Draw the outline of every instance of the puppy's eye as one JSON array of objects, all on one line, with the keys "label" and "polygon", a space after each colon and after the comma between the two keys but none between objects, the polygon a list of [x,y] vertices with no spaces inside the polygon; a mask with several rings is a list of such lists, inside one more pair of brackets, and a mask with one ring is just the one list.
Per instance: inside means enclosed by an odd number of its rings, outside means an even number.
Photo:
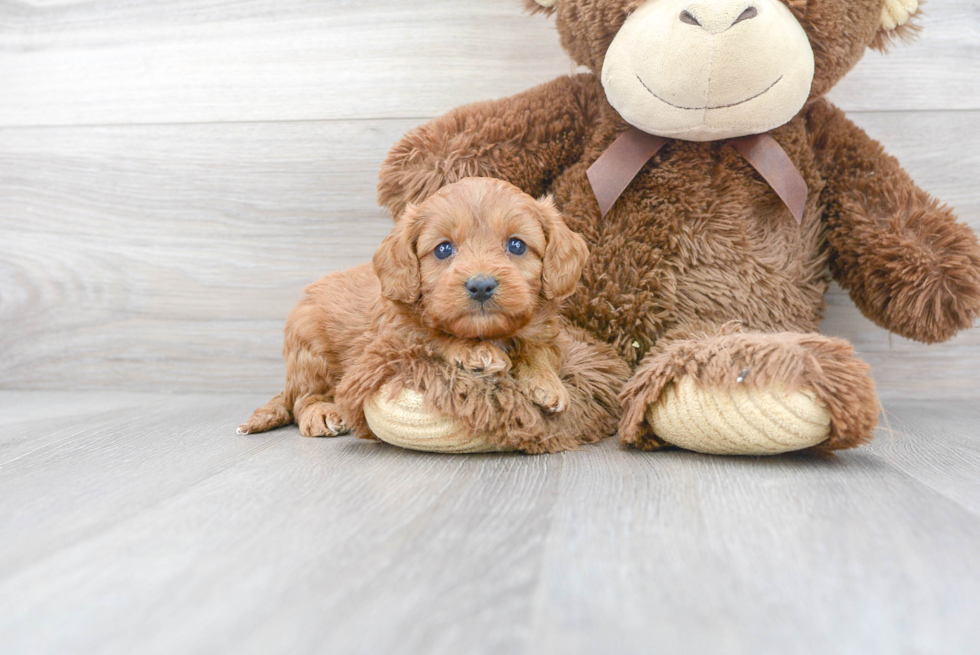
[{"label": "puppy's eye", "polygon": [[517,238],[512,238],[508,241],[507,248],[507,252],[518,256],[523,255],[526,251],[527,247],[525,243],[521,240]]},{"label": "puppy's eye", "polygon": [[436,259],[443,260],[453,255],[455,251],[451,242],[445,241],[436,246],[433,253]]}]

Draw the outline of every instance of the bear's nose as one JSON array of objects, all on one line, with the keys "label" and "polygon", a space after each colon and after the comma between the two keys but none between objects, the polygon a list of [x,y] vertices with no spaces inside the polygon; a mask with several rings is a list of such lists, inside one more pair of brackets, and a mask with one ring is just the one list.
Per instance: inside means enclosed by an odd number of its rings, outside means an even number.
[{"label": "bear's nose", "polygon": [[691,5],[680,13],[679,20],[684,23],[700,27],[713,34],[724,32],[738,23],[757,17],[759,13],[758,8],[752,3],[743,2],[724,2],[708,4],[697,3]]},{"label": "bear's nose", "polygon": [[494,293],[498,285],[497,278],[482,275],[478,275],[470,278],[465,282],[465,286],[470,296],[476,301],[483,302],[489,299]]}]

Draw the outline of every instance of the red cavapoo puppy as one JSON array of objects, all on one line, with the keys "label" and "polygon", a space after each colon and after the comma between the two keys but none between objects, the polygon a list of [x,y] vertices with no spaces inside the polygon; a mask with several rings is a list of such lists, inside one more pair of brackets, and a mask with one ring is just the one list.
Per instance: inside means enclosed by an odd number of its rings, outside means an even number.
[{"label": "red cavapoo puppy", "polygon": [[[567,227],[549,199],[536,200],[508,183],[490,178],[468,178],[442,188],[417,207],[409,207],[376,252],[372,263],[328,275],[311,285],[288,319],[285,330],[286,388],[238,428],[241,434],[260,432],[295,422],[304,436],[333,436],[353,429],[362,436],[372,437],[357,404],[381,382],[379,369],[409,352],[425,361],[439,361],[444,369],[419,384],[432,387],[432,378],[441,376],[443,388],[427,394],[452,395],[448,387],[457,382],[472,395],[479,394],[474,385],[492,383],[479,393],[494,394],[506,378],[514,391],[508,401],[494,400],[492,414],[514,406],[514,393],[525,396],[541,415],[563,413],[569,406],[570,394],[560,375],[577,379],[570,384],[578,402],[603,405],[569,413],[591,433],[574,437],[575,444],[606,437],[618,411],[615,397],[627,372],[612,353],[581,335],[572,336],[557,312],[560,302],[573,293],[588,253],[585,241]],[[544,451],[570,447],[569,439],[559,439]],[[347,384],[354,398],[342,398],[345,374],[354,379]],[[531,422],[526,413],[514,423],[522,430]],[[572,370],[567,370],[570,350],[575,352]],[[488,419],[474,426],[487,429]]]}]

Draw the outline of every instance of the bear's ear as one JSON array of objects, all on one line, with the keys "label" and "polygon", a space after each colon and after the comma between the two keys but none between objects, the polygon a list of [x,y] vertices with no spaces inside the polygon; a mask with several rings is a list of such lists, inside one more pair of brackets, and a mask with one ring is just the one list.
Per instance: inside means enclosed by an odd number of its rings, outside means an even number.
[{"label": "bear's ear", "polygon": [[918,12],[919,6],[919,0],[886,0],[882,10],[881,21],[880,28],[886,31],[892,31],[908,23],[914,15]]},{"label": "bear's ear", "polygon": [[543,13],[550,14],[554,12],[558,0],[524,0],[525,8],[532,13]]},{"label": "bear's ear", "polygon": [[914,21],[920,11],[920,0],[885,0],[881,13],[879,29],[871,48],[878,50],[884,50],[895,40],[909,41],[913,39],[920,28]]}]

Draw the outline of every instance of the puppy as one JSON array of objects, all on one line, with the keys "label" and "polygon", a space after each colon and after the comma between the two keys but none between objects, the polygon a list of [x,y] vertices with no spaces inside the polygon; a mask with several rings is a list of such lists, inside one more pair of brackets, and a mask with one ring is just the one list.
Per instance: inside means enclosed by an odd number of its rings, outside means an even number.
[{"label": "puppy", "polygon": [[285,330],[286,388],[237,429],[242,434],[261,432],[296,421],[303,436],[333,436],[349,430],[334,393],[348,369],[377,339],[395,336],[404,344],[423,343],[439,358],[462,369],[485,375],[511,375],[535,403],[550,413],[563,412],[570,398],[559,376],[563,355],[564,334],[557,312],[560,302],[574,291],[588,252],[585,241],[566,226],[549,198],[537,201],[509,183],[489,178],[468,178],[442,188],[417,207],[408,207],[374,255],[373,266],[367,264],[325,276],[305,289],[305,296],[288,317]]}]

